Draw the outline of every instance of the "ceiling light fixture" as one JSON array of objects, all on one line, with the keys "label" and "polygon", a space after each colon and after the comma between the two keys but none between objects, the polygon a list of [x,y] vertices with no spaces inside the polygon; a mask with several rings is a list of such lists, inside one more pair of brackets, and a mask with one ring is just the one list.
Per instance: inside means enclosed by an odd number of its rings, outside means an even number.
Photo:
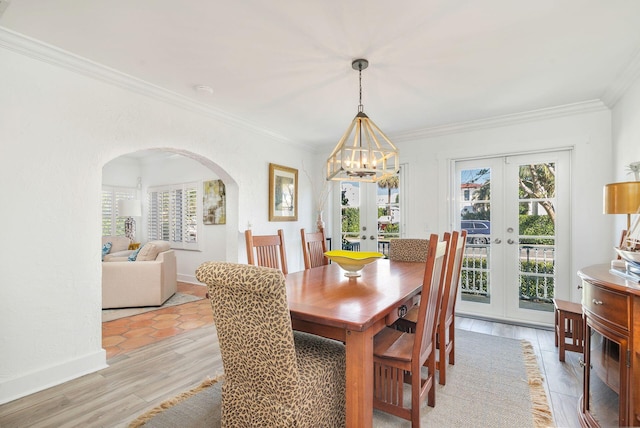
[{"label": "ceiling light fixture", "polygon": [[195,85],[194,88],[197,91],[202,93],[213,94],[213,88],[207,85]]},{"label": "ceiling light fixture", "polygon": [[370,65],[366,59],[357,59],[352,62],[352,69],[359,71],[359,102],[357,114],[327,160],[327,180],[372,182],[376,182],[384,178],[395,175],[399,170],[399,163],[398,150],[388,138],[363,111],[362,96],[362,71]]}]

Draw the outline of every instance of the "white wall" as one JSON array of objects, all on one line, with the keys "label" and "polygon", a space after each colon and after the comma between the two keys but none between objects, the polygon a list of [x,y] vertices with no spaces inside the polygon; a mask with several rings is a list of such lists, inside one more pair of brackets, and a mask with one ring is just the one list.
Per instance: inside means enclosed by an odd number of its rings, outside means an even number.
[{"label": "white wall", "polygon": [[[11,201],[11,209],[0,210],[0,224],[5,225],[0,248],[0,404],[106,366],[105,354],[101,346],[100,192],[104,165],[121,155],[139,150],[159,148],[185,154],[195,158],[236,186],[236,198],[227,202],[237,208],[230,240],[227,236],[227,260],[246,260],[242,233],[249,222],[256,233],[269,233],[280,227],[286,230],[290,269],[301,269],[299,227],[311,228],[314,221],[308,182],[301,180],[299,222],[269,223],[267,215],[268,163],[273,162],[301,169],[302,163],[311,164],[314,160],[308,151],[232,122],[164,102],[4,48],[0,52],[0,186],[5,201]],[[37,46],[39,52],[46,51],[45,47]],[[189,270],[200,260],[193,260]]]},{"label": "white wall", "polygon": [[[103,185],[121,187],[136,188],[138,183],[138,177],[141,177],[142,171],[140,161],[136,159],[124,157],[119,157],[108,163],[103,166]],[[137,197],[140,199],[141,195],[139,191]]]},{"label": "white wall", "polygon": [[[608,178],[608,182],[616,182],[631,181],[635,180],[634,175],[629,171],[628,166],[631,162],[640,162],[640,79],[637,79],[621,99],[614,107],[612,124],[613,132],[613,145],[614,167],[612,175]],[[626,216],[622,215],[615,215],[615,224],[614,224],[612,245],[617,245],[621,230],[626,229]]]}]

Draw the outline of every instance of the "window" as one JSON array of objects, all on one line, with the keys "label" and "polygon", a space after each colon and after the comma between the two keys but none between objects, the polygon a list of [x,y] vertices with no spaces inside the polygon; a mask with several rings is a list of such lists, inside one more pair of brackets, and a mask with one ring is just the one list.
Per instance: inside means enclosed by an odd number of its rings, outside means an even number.
[{"label": "window", "polygon": [[121,199],[136,199],[136,189],[123,187],[103,186],[102,191],[102,236],[108,236],[112,235],[119,236],[125,236],[124,227],[125,217],[118,217],[118,205],[117,201]]},{"label": "window", "polygon": [[196,182],[148,188],[148,240],[164,240],[169,242],[172,248],[198,250],[198,214],[199,210],[198,201],[198,190],[201,186]]}]

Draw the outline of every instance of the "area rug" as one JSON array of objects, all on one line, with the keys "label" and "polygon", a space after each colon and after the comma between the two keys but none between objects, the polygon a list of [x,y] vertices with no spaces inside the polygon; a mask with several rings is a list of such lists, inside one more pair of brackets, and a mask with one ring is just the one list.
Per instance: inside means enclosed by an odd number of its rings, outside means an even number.
[{"label": "area rug", "polygon": [[151,311],[162,309],[167,307],[174,306],[203,299],[203,297],[199,297],[194,295],[177,292],[172,296],[161,306],[145,307],[132,308],[110,309],[102,309],[102,322],[106,322],[125,317],[128,317]]},{"label": "area rug", "polygon": [[[432,408],[424,404],[421,410],[421,426],[444,427],[540,428],[554,426],[552,414],[548,404],[543,382],[532,346],[529,342],[493,336],[456,329],[456,365],[449,366],[446,386],[437,385],[436,396],[436,406]],[[220,427],[221,379],[206,380],[200,386],[165,402],[134,420],[128,428],[211,427]],[[383,412],[374,410],[374,428],[411,427],[409,422]]]}]

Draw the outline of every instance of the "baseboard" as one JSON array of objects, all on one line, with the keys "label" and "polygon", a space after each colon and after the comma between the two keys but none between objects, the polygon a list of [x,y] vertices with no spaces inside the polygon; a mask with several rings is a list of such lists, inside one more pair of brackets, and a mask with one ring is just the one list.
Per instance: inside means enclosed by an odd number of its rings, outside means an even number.
[{"label": "baseboard", "polygon": [[177,277],[177,281],[191,284],[200,285],[207,285],[200,282],[196,279],[195,275],[178,274]]},{"label": "baseboard", "polygon": [[555,329],[553,325],[550,325],[532,322],[522,322],[515,320],[507,320],[502,318],[476,314],[470,313],[460,312],[456,311],[455,315],[460,317],[480,320],[481,321],[487,321],[495,323],[499,323],[537,329],[554,331]]},{"label": "baseboard", "polygon": [[0,382],[0,405],[63,383],[108,367],[106,363],[106,351],[103,349],[73,360],[65,362],[59,365],[51,366]]}]

